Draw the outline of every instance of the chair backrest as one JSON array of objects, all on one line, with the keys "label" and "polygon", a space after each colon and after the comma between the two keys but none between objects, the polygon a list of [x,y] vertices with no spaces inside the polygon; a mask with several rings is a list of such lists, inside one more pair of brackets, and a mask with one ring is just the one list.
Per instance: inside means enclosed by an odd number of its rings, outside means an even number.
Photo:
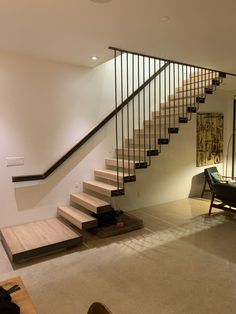
[{"label": "chair backrest", "polygon": [[90,307],[87,313],[88,314],[112,314],[112,312],[103,304],[99,302],[94,302]]},{"label": "chair backrest", "polygon": [[214,166],[214,167],[205,168],[204,171],[205,177],[209,186],[209,187],[212,193],[214,191],[213,187],[215,182],[214,181],[211,174],[213,173],[217,173],[218,171],[217,167]]}]

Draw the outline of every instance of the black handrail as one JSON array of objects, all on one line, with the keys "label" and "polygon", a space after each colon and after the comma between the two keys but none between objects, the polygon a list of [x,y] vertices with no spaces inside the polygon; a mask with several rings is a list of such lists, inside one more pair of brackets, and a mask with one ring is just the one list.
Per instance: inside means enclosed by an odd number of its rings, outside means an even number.
[{"label": "black handrail", "polygon": [[236,74],[234,73],[227,72],[210,68],[199,66],[191,64],[185,63],[178,61],[169,59],[161,58],[154,56],[149,55],[141,53],[134,52],[123,49],[117,48],[111,46],[107,47],[111,50],[115,50],[115,51],[123,53],[132,54],[143,57],[151,58],[156,60],[160,60],[166,62],[172,63],[184,66],[187,66],[194,67],[201,70],[207,70],[215,72],[219,72],[220,74],[224,74],[234,76],[236,76]]},{"label": "black handrail", "polygon": [[19,176],[13,176],[12,178],[12,182],[34,181],[35,180],[44,180],[50,175],[59,167],[73,154],[79,149],[95,134],[107,123],[133,99],[149,84],[163,71],[168,67],[169,63],[170,62],[166,62],[161,68],[148,79],[139,87],[126,99],[115,109],[109,114],[82,139],[64,155],[45,172],[42,174],[27,175]]}]

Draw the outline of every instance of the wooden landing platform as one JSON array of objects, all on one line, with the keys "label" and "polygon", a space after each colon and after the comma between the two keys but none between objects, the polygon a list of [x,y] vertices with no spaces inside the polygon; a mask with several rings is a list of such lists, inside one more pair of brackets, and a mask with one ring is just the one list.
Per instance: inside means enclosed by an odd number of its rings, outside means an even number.
[{"label": "wooden landing platform", "polygon": [[0,232],[1,239],[9,258],[13,262],[18,262],[43,254],[49,253],[58,250],[78,245],[82,243],[82,235],[75,231],[71,228],[63,223],[57,218],[51,218],[53,219],[44,220],[25,224],[2,228]]},{"label": "wooden landing platform", "polygon": [[20,313],[23,314],[37,314],[36,310],[26,289],[20,277],[16,277],[11,279],[0,282],[0,286],[7,290],[13,286],[16,285],[18,285],[21,289],[11,294],[12,300],[12,301],[20,307]]}]

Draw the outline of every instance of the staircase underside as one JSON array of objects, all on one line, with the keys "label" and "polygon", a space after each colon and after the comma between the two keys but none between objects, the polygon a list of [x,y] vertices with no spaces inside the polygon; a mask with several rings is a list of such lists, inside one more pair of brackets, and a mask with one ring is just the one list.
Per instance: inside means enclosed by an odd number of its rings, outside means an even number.
[{"label": "staircase underside", "polygon": [[3,228],[0,231],[0,235],[4,246],[9,258],[13,262],[18,262],[34,257],[54,251],[59,250],[78,245],[82,244],[82,236],[77,232],[61,222],[58,218],[53,218],[51,219],[30,223]]}]

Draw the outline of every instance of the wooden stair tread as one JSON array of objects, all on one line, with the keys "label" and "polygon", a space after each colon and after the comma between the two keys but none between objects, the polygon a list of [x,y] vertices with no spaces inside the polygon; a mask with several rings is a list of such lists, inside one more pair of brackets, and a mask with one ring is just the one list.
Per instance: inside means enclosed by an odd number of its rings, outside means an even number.
[{"label": "wooden stair tread", "polygon": [[[107,166],[108,165],[112,165],[117,166],[117,159],[115,158],[110,158],[112,159],[106,159],[105,161]],[[134,165],[134,161],[132,160],[126,160],[125,158],[124,163],[125,165],[130,163],[130,166]],[[118,159],[118,165],[122,165],[123,164],[123,160],[122,159]]]},{"label": "wooden stair tread", "polygon": [[63,217],[70,222],[81,229],[96,227],[97,225],[97,219],[87,214],[72,206],[61,206],[59,207],[58,208],[58,214]]},{"label": "wooden stair tread", "polygon": [[117,175],[118,177],[118,178],[123,179],[123,177],[128,177],[129,175],[128,173],[118,172],[118,174],[116,170],[111,170],[105,169],[103,170],[95,170],[94,172],[96,177],[97,176],[98,176],[112,180],[117,180]]},{"label": "wooden stair tread", "polygon": [[121,184],[119,187],[119,188],[115,185],[115,181],[114,184],[110,184],[95,180],[96,181],[84,181],[83,184],[85,189],[91,190],[97,193],[107,196],[111,197],[120,195],[124,195],[123,185]]},{"label": "wooden stair tread", "polygon": [[111,185],[103,182],[94,180],[95,181],[84,181],[85,184],[89,184],[92,185],[106,189],[110,191],[113,191],[117,189],[117,188],[115,185]]},{"label": "wooden stair tread", "polygon": [[57,218],[53,218],[51,219],[43,220],[25,224],[12,226],[3,228],[0,231],[0,233],[4,246],[11,261],[15,262],[19,261],[56,250],[76,245],[81,244],[82,240],[82,236],[71,228],[64,224]]},{"label": "wooden stair tread", "polygon": [[87,209],[95,213],[100,213],[105,212],[111,210],[111,204],[89,194],[82,192],[81,193],[77,193],[71,194],[71,201],[78,204],[78,205],[82,206]]}]

